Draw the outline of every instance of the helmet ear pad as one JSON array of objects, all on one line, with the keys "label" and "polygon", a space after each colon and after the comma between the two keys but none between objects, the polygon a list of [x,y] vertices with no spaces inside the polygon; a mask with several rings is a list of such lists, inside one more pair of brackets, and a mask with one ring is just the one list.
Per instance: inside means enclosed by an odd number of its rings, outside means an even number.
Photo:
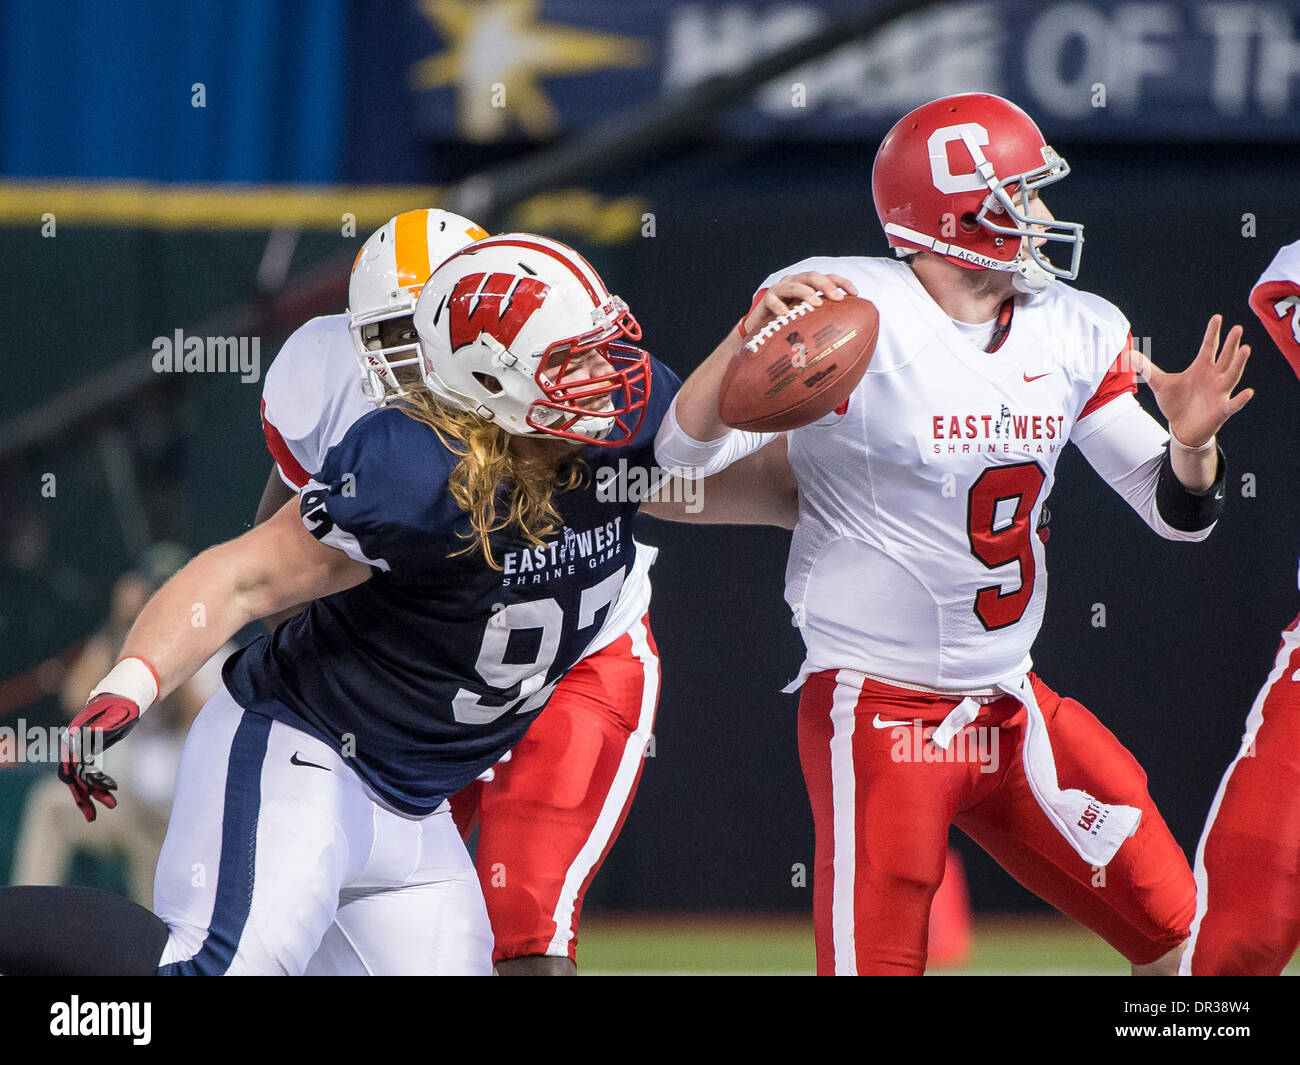
[{"label": "helmet ear pad", "polygon": [[446,366],[447,360],[426,359],[425,383],[438,398],[453,405],[476,413],[515,435],[529,435],[537,432],[528,424],[528,412],[537,398],[535,385],[528,370],[528,361],[518,357],[488,333],[481,333],[477,338],[454,353],[451,359],[467,367],[454,375],[455,387],[451,386],[438,368]]},{"label": "helmet ear pad", "polygon": [[480,372],[474,372],[472,376],[482,385],[487,392],[494,396],[503,394],[504,388],[499,378],[495,376]]}]

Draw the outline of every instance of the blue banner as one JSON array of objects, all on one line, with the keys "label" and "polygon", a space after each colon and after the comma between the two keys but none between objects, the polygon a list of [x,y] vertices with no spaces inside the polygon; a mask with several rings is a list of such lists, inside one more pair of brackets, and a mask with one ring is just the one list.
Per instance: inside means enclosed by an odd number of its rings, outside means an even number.
[{"label": "blue banner", "polygon": [[[877,138],[906,110],[938,95],[979,89],[1009,96],[1036,117],[1050,139],[1290,140],[1300,135],[1300,108],[1292,106],[1300,73],[1300,3],[1209,0],[1149,0],[1145,2],[993,0],[942,5],[897,22],[869,41],[853,43],[781,77],[724,117],[723,131],[734,137]],[[691,87],[710,77],[738,70],[841,17],[861,12],[862,0],[696,0],[680,3],[622,0],[618,4],[557,0],[431,0],[412,6],[404,22],[405,92],[411,95],[415,132],[429,138],[487,143],[548,139],[660,94]],[[395,41],[382,19],[366,19],[353,45],[364,55]],[[376,115],[376,102],[357,100],[364,113]]]},{"label": "blue banner", "polygon": [[[117,0],[48,0],[0,5],[0,174],[28,178],[64,177],[247,182],[422,181],[471,171],[519,142],[546,142],[642,103],[751,66],[757,60],[864,8],[861,0],[321,0]],[[877,139],[906,109],[940,94],[977,89],[1008,95],[1036,117],[1049,139],[1299,141],[1300,0],[969,0],[936,6],[787,73],[717,118],[717,131],[728,138]]]}]

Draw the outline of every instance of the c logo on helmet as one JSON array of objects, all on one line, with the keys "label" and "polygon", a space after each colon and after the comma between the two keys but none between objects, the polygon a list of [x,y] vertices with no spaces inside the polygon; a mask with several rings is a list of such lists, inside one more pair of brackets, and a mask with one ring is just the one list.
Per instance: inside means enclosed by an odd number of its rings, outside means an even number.
[{"label": "c logo on helmet", "polygon": [[453,352],[473,342],[483,333],[487,333],[508,349],[533,313],[542,305],[550,286],[538,279],[502,272],[487,275],[483,273],[470,274],[457,281],[448,304],[450,343]]},{"label": "c logo on helmet", "polygon": [[951,194],[984,190],[988,187],[976,169],[969,173],[958,175],[952,174],[948,157],[947,145],[954,141],[961,140],[969,151],[976,168],[986,160],[981,148],[990,142],[989,132],[978,123],[963,123],[936,129],[927,140],[933,185],[942,193]]}]

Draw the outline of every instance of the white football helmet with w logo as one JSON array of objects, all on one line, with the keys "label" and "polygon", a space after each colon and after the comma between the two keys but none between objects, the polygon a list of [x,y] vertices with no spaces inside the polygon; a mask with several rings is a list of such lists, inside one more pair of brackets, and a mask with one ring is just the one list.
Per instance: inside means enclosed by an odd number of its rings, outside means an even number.
[{"label": "white football helmet with w logo", "polygon": [[643,420],[650,387],[649,357],[644,351],[623,342],[640,340],[641,330],[624,301],[610,294],[598,274],[582,256],[564,243],[532,234],[512,233],[489,238],[470,245],[438,268],[423,286],[414,317],[421,348],[425,384],[439,399],[497,423],[511,434],[556,436],[586,444],[617,446],[634,437]]}]

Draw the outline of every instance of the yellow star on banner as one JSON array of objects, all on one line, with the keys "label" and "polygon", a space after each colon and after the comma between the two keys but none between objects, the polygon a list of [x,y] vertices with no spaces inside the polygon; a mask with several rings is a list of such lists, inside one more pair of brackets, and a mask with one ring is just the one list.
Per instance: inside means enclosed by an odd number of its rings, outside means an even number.
[{"label": "yellow star on banner", "polygon": [[558,125],[555,108],[540,85],[544,77],[642,65],[647,57],[641,39],[538,21],[540,0],[419,0],[420,13],[433,24],[447,44],[446,50],[422,60],[411,68],[410,81],[416,90],[456,86],[459,132],[470,141],[485,142],[502,138],[514,118],[531,137],[542,138],[554,133]]}]

